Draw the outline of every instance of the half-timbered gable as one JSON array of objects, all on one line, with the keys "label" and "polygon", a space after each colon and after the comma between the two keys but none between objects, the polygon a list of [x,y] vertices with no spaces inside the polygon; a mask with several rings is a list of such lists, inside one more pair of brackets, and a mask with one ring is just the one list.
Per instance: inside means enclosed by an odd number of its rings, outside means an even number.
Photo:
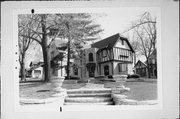
[{"label": "half-timbered gable", "polygon": [[135,65],[134,67],[137,68],[143,68],[147,67],[147,65],[141,61],[139,59],[138,61]]},{"label": "half-timbered gable", "polygon": [[92,47],[96,48],[98,49],[96,54],[97,56],[97,61],[100,71],[99,75],[107,75],[122,74],[126,74],[130,72],[129,70],[132,70],[133,56],[134,51],[129,42],[126,38],[120,36],[119,33],[114,35],[97,42],[93,44],[92,43]]},{"label": "half-timbered gable", "polygon": [[133,62],[133,55],[134,51],[129,42],[126,38],[121,37],[119,34],[116,34],[112,36],[102,40],[93,44],[92,43],[92,47],[100,48],[99,49],[97,53],[98,62],[105,62],[114,60],[128,62]]}]

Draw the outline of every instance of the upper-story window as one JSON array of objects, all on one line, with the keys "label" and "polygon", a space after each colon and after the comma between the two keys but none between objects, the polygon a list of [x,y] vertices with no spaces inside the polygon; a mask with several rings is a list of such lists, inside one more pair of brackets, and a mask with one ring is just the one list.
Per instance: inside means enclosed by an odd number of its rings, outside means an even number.
[{"label": "upper-story window", "polygon": [[93,61],[93,53],[89,53],[89,61]]},{"label": "upper-story window", "polygon": [[76,67],[73,68],[74,72],[74,75],[78,75],[78,68]]},{"label": "upper-story window", "polygon": [[124,40],[122,40],[122,45],[124,45]]},{"label": "upper-story window", "polygon": [[107,53],[104,49],[103,52],[103,57],[107,57]]}]

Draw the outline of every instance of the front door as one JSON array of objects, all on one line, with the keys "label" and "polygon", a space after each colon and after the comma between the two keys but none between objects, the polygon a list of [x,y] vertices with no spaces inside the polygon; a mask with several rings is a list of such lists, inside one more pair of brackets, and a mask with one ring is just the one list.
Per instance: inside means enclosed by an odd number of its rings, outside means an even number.
[{"label": "front door", "polygon": [[105,66],[104,67],[104,74],[105,76],[109,75],[109,66],[107,65]]},{"label": "front door", "polygon": [[89,77],[94,77],[95,66],[94,68],[94,66],[90,66],[89,71]]}]

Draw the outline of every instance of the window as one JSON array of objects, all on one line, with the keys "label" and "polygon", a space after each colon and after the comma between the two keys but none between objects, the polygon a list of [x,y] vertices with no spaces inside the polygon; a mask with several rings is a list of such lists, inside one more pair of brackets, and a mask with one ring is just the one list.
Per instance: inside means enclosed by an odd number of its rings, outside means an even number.
[{"label": "window", "polygon": [[74,75],[78,75],[78,68],[76,67],[74,67]]},{"label": "window", "polygon": [[89,53],[89,61],[93,61],[93,53]]},{"label": "window", "polygon": [[104,67],[104,74],[105,76],[109,75],[109,67],[110,66],[106,65]]},{"label": "window", "polygon": [[106,51],[104,49],[103,53],[103,57],[104,57],[108,56],[106,55]]},{"label": "window", "polygon": [[122,45],[124,45],[124,40],[122,40]]},{"label": "window", "polygon": [[127,65],[128,64],[124,64],[120,63],[118,65],[119,72],[124,72],[128,70]]},{"label": "window", "polygon": [[107,52],[108,51],[104,50],[102,52],[102,59],[103,61],[107,61],[108,60],[107,57]]}]

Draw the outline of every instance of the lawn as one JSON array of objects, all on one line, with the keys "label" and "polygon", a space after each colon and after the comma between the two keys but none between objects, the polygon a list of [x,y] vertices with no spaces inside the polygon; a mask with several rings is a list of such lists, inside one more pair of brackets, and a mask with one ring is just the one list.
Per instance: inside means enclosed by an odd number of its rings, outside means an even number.
[{"label": "lawn", "polygon": [[157,98],[157,82],[126,82],[125,85],[126,87],[130,88],[130,92],[126,92],[125,95],[127,95],[129,99],[132,99],[140,101],[147,100],[156,100]]},{"label": "lawn", "polygon": [[[57,81],[53,82],[47,83],[40,82],[36,82],[20,83],[20,97],[23,98],[41,99],[45,99],[48,98],[53,97],[54,94],[60,93],[62,88],[71,89],[88,88],[96,88],[103,87],[103,84],[92,84],[88,85],[84,83],[80,83],[74,84],[70,83],[64,84],[60,87],[59,82]],[[130,88],[130,92],[125,92],[125,96],[126,94],[128,97],[128,99],[139,100],[137,101],[150,100],[156,100],[157,98],[157,83],[155,82],[126,82],[125,85],[126,87]]]}]

